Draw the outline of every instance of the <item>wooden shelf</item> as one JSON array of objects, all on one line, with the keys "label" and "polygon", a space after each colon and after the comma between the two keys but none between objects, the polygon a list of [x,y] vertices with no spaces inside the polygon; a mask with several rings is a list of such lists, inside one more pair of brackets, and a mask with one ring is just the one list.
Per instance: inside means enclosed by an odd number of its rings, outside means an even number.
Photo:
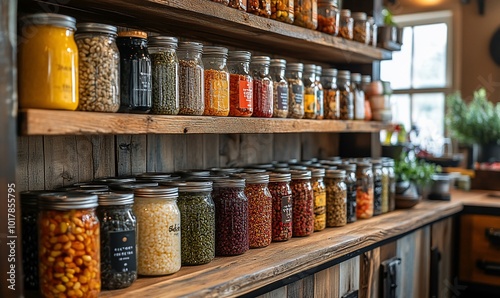
[{"label": "wooden shelf", "polygon": [[177,116],[126,114],[118,113],[107,113],[51,110],[28,109],[20,111],[19,118],[20,135],[69,135],[98,134],[218,134],[245,133],[290,133],[313,132],[377,132],[386,127],[386,124],[379,122],[293,119],[219,117],[197,116]]},{"label": "wooden shelf", "polygon": [[[316,31],[250,14],[207,0],[173,0],[169,1],[161,0],[81,0],[77,1],[65,1],[64,5],[57,7],[57,11],[77,17],[77,21],[92,21],[101,20],[128,27],[134,27],[161,33],[213,42],[220,44],[282,56],[318,62],[347,64],[352,63],[370,63],[376,60],[392,59],[392,53],[386,50],[365,45],[358,42],[346,40]],[[42,6],[53,5],[41,0],[22,0],[21,3],[28,2],[43,2]],[[33,10],[37,5],[31,4],[23,6]]]}]

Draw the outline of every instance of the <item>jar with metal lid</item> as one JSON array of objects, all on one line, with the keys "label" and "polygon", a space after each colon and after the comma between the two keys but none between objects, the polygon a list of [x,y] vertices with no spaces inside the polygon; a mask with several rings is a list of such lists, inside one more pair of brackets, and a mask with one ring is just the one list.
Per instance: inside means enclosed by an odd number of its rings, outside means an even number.
[{"label": "jar with metal lid", "polygon": [[270,18],[271,14],[271,0],[247,0],[247,12],[253,14],[263,17]]},{"label": "jar with metal lid", "polygon": [[303,27],[314,30],[318,27],[317,11],[317,0],[294,0],[294,24]]},{"label": "jar with metal lid", "polygon": [[136,175],[136,179],[140,181],[138,182],[157,182],[165,180],[172,177],[172,174],[163,172],[146,172]]},{"label": "jar with metal lid", "polygon": [[294,22],[294,1],[292,0],[271,0],[271,14],[270,18],[279,21],[291,24],[292,23]]},{"label": "jar with metal lid", "polygon": [[158,186],[158,182],[150,181],[136,181],[134,182],[116,183],[112,183],[108,184],[109,189],[112,191],[121,191],[132,192],[136,189],[157,187]]},{"label": "jar with metal lid", "polygon": [[228,116],[230,108],[229,105],[229,72],[227,66],[227,55],[228,51],[225,47],[205,46],[203,50],[203,57],[202,57],[204,68],[204,87],[205,107],[203,115],[212,116]]},{"label": "jar with metal lid", "polygon": [[107,185],[115,183],[126,183],[135,182],[136,180],[136,178],[131,176],[120,176],[118,177],[104,177],[95,179],[94,182]]},{"label": "jar with metal lid", "polygon": [[103,289],[111,290],[129,287],[137,278],[137,221],[132,209],[134,201],[134,195],[129,193],[97,192],[98,202],[97,214],[100,224],[101,281]]},{"label": "jar with metal lid", "polygon": [[272,241],[286,241],[292,238],[292,193],[290,185],[291,175],[289,172],[272,172],[270,175],[269,190],[272,197],[273,212],[272,219]]},{"label": "jar with metal lid", "polygon": [[389,159],[386,159],[383,166],[387,169],[389,180],[389,192],[388,207],[388,211],[394,211],[395,209],[396,186],[396,177],[395,173],[394,164],[395,164],[393,159],[387,158]]},{"label": "jar with metal lid", "polygon": [[339,20],[339,9],[338,0],[318,0],[318,31],[333,35],[333,36],[337,36],[338,32]]},{"label": "jar with metal lid", "polygon": [[320,231],[326,228],[326,187],[324,181],[325,169],[321,168],[311,168],[311,182],[314,195],[314,214],[315,218],[314,223],[314,231]]},{"label": "jar with metal lid", "polygon": [[121,101],[120,112],[143,113],[149,113],[152,107],[152,82],[151,73],[152,75],[151,63],[147,43],[147,33],[142,31],[124,31],[118,33],[117,43],[120,53],[120,87]]},{"label": "jar with metal lid", "polygon": [[244,191],[245,187],[245,180],[240,178],[231,178],[214,181],[213,188],[212,197],[215,204],[216,246],[216,255],[223,256],[244,254],[249,248],[249,231],[248,227],[249,221],[249,212],[248,199],[245,195]]},{"label": "jar with metal lid", "polygon": [[369,40],[368,44],[374,47],[376,47],[378,38],[377,37],[378,31],[378,27],[376,23],[375,22],[374,18],[370,16],[370,17],[367,18],[367,21],[369,25]]},{"label": "jar with metal lid", "polygon": [[79,55],[78,64],[79,76],[79,99],[78,110],[87,111],[110,112],[117,112],[120,106],[120,84],[119,80],[120,70],[120,58],[119,51],[116,44],[117,28],[110,25],[94,23],[79,23],[77,26],[77,32],[75,36],[75,41],[78,47]]},{"label": "jar with metal lid", "polygon": [[285,76],[287,80],[289,90],[288,109],[289,107],[288,118],[293,118],[300,119],[304,117],[304,84],[302,80],[302,73],[304,67],[302,63],[289,63],[286,69]]},{"label": "jar with metal lid", "polygon": [[357,221],[356,212],[357,181],[356,176],[356,164],[351,164],[344,164],[338,165],[339,169],[342,169],[346,171],[346,175],[344,180],[346,184],[347,192],[347,211],[346,215],[347,219],[347,223],[351,223]]},{"label": "jar with metal lid", "polygon": [[134,189],[135,201],[133,209],[137,219],[138,235],[137,245],[138,247],[138,274],[143,275],[165,275],[174,273],[180,270],[181,266],[181,239],[180,212],[177,205],[178,191],[178,187],[172,187],[158,186],[160,187],[142,188]]},{"label": "jar with metal lid", "polygon": [[363,43],[368,45],[370,41],[369,34],[370,31],[369,24],[367,21],[367,17],[366,13],[362,12],[356,12],[352,14],[354,22],[353,29],[353,40],[356,41]]},{"label": "jar with metal lid", "polygon": [[343,38],[348,40],[352,40],[353,38],[354,32],[353,34],[354,28],[354,21],[352,17],[351,16],[351,11],[348,9],[342,9],[340,14],[339,27],[339,33],[338,35]]},{"label": "jar with metal lid", "polygon": [[[100,227],[99,220],[95,212],[98,205],[97,195],[80,193],[52,193],[39,195],[38,204],[40,209],[38,221],[39,233],[39,270],[40,292],[43,297],[63,296],[98,297],[101,287],[100,260]],[[83,286],[75,288],[76,281]],[[63,268],[68,268],[72,271],[68,271]]]},{"label": "jar with metal lid", "polygon": [[364,120],[365,118],[365,94],[361,86],[361,74],[359,73],[352,73],[351,76],[351,88],[353,97],[354,109],[354,119],[357,120]]},{"label": "jar with metal lid", "polygon": [[357,163],[356,174],[357,181],[356,198],[357,203],[356,208],[356,213],[357,219],[363,219],[372,218],[374,211],[374,187],[372,165],[369,163]]},{"label": "jar with metal lid", "polygon": [[372,166],[374,186],[374,193],[373,191],[374,198],[373,215],[380,215],[382,212],[382,190],[383,192],[382,177],[383,174],[381,160],[377,159],[372,159]]},{"label": "jar with metal lid", "polygon": [[382,158],[382,183],[381,204],[381,213],[385,213],[389,212],[389,192],[390,182],[389,173],[390,173],[388,160],[386,158]]},{"label": "jar with metal lid", "polygon": [[247,7],[247,0],[229,0],[229,2],[228,6],[239,10],[246,11]]},{"label": "jar with metal lid", "polygon": [[76,110],[79,102],[78,69],[78,49],[74,39],[75,26],[76,22],[74,18],[63,15],[48,13],[40,13],[25,16],[20,20],[23,27],[23,35],[19,41],[19,74],[18,78],[19,84],[19,108],[30,108]]},{"label": "jar with metal lid", "polygon": [[291,181],[290,185],[292,190],[292,216],[293,230],[292,234],[294,237],[307,236],[312,234],[314,230],[314,194],[311,183],[311,171],[307,170],[291,170]]},{"label": "jar with metal lid", "polygon": [[285,77],[286,60],[282,59],[272,59],[270,63],[270,74],[273,81],[273,117],[278,118],[286,118],[288,114],[288,96],[289,92],[288,88],[288,84]]},{"label": "jar with metal lid", "polygon": [[315,84],[315,77],[316,65],[312,64],[305,64],[304,67],[304,74],[303,78],[304,88],[304,119],[315,119],[317,110],[317,91],[318,87]]},{"label": "jar with metal lid", "polygon": [[209,181],[179,181],[177,182],[169,182],[165,185],[175,186],[179,188],[179,194],[178,205],[181,215],[181,257],[183,265],[199,265],[211,262],[215,256],[215,206],[211,196],[213,182]]},{"label": "jar with metal lid", "polygon": [[316,66],[315,75],[315,81],[314,83],[316,87],[316,100],[317,98],[316,107],[316,119],[320,120],[324,119],[324,90],[323,86],[321,82],[322,68],[322,67],[318,65]]},{"label": "jar with metal lid", "polygon": [[326,225],[329,227],[335,227],[342,226],[346,225],[347,221],[347,187],[345,181],[345,171],[343,170],[331,169],[333,170],[327,169],[325,178],[326,192]]},{"label": "jar with metal lid", "polygon": [[369,75],[362,75],[361,80],[361,88],[363,91],[365,95],[364,108],[365,116],[364,120],[369,121],[372,119],[372,111],[369,96],[368,97],[370,90],[368,90],[368,89],[371,82],[371,76]]},{"label": "jar with metal lid", "polygon": [[196,42],[180,42],[177,52],[179,61],[179,115],[202,115],[205,109],[204,92],[204,67],[202,59],[203,44]]},{"label": "jar with metal lid", "polygon": [[338,73],[337,69],[324,69],[322,75],[321,79],[324,91],[324,119],[333,119],[335,120],[340,118],[339,97],[340,93],[338,92],[337,81],[337,73]]},{"label": "jar with metal lid", "polygon": [[266,56],[254,56],[251,61],[250,68],[253,78],[253,117],[260,117],[269,118],[273,116],[273,84],[272,79],[269,73],[270,57]]},{"label": "jar with metal lid", "polygon": [[253,111],[253,79],[250,73],[250,64],[251,54],[247,51],[230,51],[228,55],[228,67],[230,74],[230,109],[229,116],[233,116],[248,117],[252,115]]},{"label": "jar with metal lid", "polygon": [[152,62],[152,90],[153,104],[151,112],[154,114],[173,115],[177,115],[179,112],[179,63],[176,52],[178,40],[174,37],[162,36],[152,36],[154,37],[149,37],[148,42],[149,51]]},{"label": "jar with metal lid", "polygon": [[339,103],[339,120],[354,120],[354,109],[353,96],[351,88],[350,77],[350,71],[344,70],[338,71],[338,77],[337,84],[338,82]]}]

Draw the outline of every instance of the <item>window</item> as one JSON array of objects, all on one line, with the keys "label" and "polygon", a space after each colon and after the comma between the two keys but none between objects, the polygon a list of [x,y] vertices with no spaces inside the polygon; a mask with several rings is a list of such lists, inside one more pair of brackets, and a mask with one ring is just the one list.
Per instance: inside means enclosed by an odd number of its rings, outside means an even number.
[{"label": "window", "polygon": [[381,61],[381,80],[391,82],[393,93],[391,100],[394,123],[402,123],[408,132],[413,125],[420,131],[419,138],[429,151],[438,153],[441,148],[434,148],[433,143],[441,143],[444,133],[445,97],[452,89],[452,62],[451,27],[452,15],[450,11],[436,12],[398,16],[394,17],[395,22],[404,27],[402,51],[393,52],[393,60]]}]

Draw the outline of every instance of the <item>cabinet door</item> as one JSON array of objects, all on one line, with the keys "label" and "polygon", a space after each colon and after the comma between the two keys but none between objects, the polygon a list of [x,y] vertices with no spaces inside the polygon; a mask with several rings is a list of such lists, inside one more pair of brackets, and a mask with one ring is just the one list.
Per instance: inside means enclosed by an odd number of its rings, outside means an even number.
[{"label": "cabinet door", "polygon": [[455,282],[452,278],[453,243],[453,239],[452,235],[453,229],[453,218],[449,218],[433,224],[431,228],[431,252],[430,293],[429,297],[445,298],[454,296],[453,292],[453,286]]}]

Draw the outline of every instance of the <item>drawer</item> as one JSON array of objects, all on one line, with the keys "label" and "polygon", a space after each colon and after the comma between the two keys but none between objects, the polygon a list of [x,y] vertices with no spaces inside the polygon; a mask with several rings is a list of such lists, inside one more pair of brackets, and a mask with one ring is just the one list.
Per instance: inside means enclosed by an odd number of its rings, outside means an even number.
[{"label": "drawer", "polygon": [[500,286],[500,216],[482,215],[462,215],[460,221],[460,238],[459,261],[459,276],[461,280],[469,282],[486,284]]}]

